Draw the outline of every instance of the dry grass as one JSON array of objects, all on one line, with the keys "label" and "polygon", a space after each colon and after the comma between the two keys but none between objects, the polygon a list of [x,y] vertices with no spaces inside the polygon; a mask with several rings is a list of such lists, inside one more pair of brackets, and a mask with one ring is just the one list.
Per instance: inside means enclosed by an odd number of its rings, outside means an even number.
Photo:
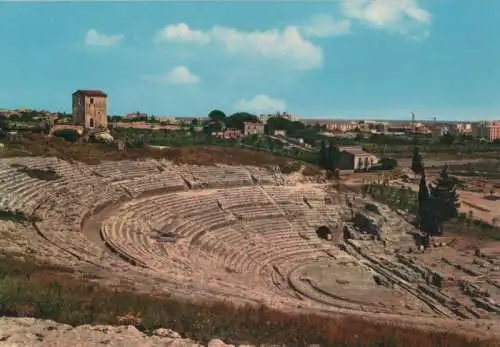
[{"label": "dry grass", "polygon": [[321,173],[318,169],[312,165],[263,151],[258,151],[247,149],[228,147],[205,146],[185,147],[175,147],[164,149],[128,148],[123,151],[118,151],[116,145],[111,145],[95,143],[77,143],[58,138],[48,138],[37,135],[28,135],[19,141],[7,143],[7,147],[0,152],[0,157],[25,156],[52,156],[71,161],[78,161],[90,164],[96,164],[103,160],[138,160],[146,158],[164,158],[179,164],[210,165],[217,163],[231,165],[278,166],[286,173],[297,172],[303,164],[308,169],[308,173]]},{"label": "dry grass", "polygon": [[302,174],[305,176],[316,176],[321,175],[321,169],[318,167],[310,165],[308,165],[303,169]]},{"label": "dry grass", "polygon": [[315,343],[325,346],[374,346],[383,347],[388,346],[423,347],[439,346],[444,347],[488,347],[499,346],[497,341],[472,341],[458,334],[446,332],[434,332],[383,324],[373,323],[354,317],[334,318],[312,314],[292,314],[282,312],[262,306],[235,306],[228,302],[197,303],[179,300],[172,297],[155,297],[115,291],[85,282],[71,275],[71,270],[32,262],[23,262],[6,256],[0,263],[0,314],[11,316],[30,316],[49,319],[74,325],[87,324],[118,324],[123,323],[136,325],[142,331],[149,332],[159,327],[166,327],[174,330],[187,337],[204,342],[212,338],[220,338],[228,343],[277,344],[291,346],[302,346]]}]

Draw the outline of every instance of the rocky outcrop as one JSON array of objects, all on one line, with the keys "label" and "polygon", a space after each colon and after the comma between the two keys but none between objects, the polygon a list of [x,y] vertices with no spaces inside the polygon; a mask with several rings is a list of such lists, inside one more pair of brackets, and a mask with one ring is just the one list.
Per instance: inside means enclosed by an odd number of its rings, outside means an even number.
[{"label": "rocky outcrop", "polygon": [[372,213],[368,213],[365,211],[359,211],[355,213],[353,220],[354,225],[361,230],[369,234],[374,235],[380,240],[380,232],[381,226],[380,219],[372,215]]},{"label": "rocky outcrop", "polygon": [[[36,347],[40,346],[63,347],[71,346],[86,347],[103,346],[124,347],[128,346],[141,347],[161,347],[165,346],[180,347],[202,347],[203,345],[189,339],[183,338],[177,333],[169,329],[162,328],[155,330],[151,336],[141,332],[133,326],[85,325],[74,327],[49,320],[44,320],[32,318],[20,318],[0,317],[0,346],[17,347],[24,346]],[[218,339],[212,339],[206,347],[227,347],[235,345],[226,344]]]}]

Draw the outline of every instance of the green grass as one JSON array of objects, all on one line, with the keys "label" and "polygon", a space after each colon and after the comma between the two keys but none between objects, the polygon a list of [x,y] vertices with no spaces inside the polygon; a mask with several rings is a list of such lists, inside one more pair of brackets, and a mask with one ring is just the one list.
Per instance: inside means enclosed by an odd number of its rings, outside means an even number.
[{"label": "green grass", "polygon": [[9,221],[11,221],[17,223],[22,223],[32,221],[34,220],[34,217],[30,216],[28,216],[22,212],[18,211],[12,211],[4,209],[0,209],[0,220]]}]

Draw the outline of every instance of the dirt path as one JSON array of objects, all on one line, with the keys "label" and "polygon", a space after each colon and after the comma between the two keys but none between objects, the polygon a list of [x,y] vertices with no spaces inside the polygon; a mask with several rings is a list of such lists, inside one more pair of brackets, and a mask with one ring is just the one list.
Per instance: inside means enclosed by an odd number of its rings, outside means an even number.
[{"label": "dirt path", "polygon": [[106,245],[101,237],[100,230],[102,223],[108,218],[114,215],[119,208],[121,204],[110,204],[101,210],[97,213],[85,219],[83,223],[81,231],[86,238],[99,247],[104,249],[107,254],[114,256],[118,258]]}]

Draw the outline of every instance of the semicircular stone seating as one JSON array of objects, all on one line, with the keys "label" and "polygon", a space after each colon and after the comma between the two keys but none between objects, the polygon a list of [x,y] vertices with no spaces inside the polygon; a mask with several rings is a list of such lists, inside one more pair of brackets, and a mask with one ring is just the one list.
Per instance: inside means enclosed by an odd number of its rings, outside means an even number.
[{"label": "semicircular stone seating", "polygon": [[[319,227],[327,227],[333,235],[341,237],[341,230],[352,212],[343,196],[327,193],[326,188],[316,184],[295,184],[276,168],[271,170],[247,166],[214,165],[210,166],[176,165],[165,160],[105,162],[95,165],[66,161],[56,158],[0,158],[0,210],[23,213],[26,219],[21,225],[11,220],[0,220],[0,230],[11,230],[17,226],[27,233],[36,233],[37,242],[44,242],[38,250],[78,264],[87,263],[115,272],[117,268],[161,279],[170,290],[232,296],[248,301],[288,303],[293,306],[327,307],[390,312],[394,305],[413,307],[431,314],[446,312],[430,294],[421,298],[418,279],[421,275],[418,271],[409,277],[411,267],[393,257],[397,249],[408,248],[412,236],[406,232],[411,226],[394,212],[377,205],[384,246],[368,240],[369,235],[358,229],[361,236],[344,242],[342,248],[320,238]],[[375,283],[374,272],[400,284],[399,290]],[[355,211],[366,210],[366,201],[356,198]],[[404,294],[402,285],[409,293]]]},{"label": "semicircular stone seating", "polygon": [[[355,257],[319,237],[316,230],[324,225],[340,237],[340,228],[350,211],[342,197],[333,197],[320,186],[287,184],[289,180],[276,169],[270,170],[247,166],[214,165],[210,166],[176,165],[165,160],[108,162],[92,165],[53,158],[0,158],[0,209],[23,213],[28,218],[24,225],[46,244],[43,250],[53,249],[52,254],[62,254],[61,259],[71,258],[111,270],[121,269],[157,276],[181,291],[198,291],[260,301],[270,297],[273,302],[288,302],[295,306],[309,298],[306,305],[324,304],[357,310],[362,306],[389,311],[363,299],[365,288],[370,288],[373,275],[370,269],[361,271],[352,283],[324,283],[321,278],[329,275],[329,266],[341,273],[357,272],[342,263],[355,262]],[[381,206],[379,211],[389,218],[384,225],[386,238],[397,245],[408,225]],[[383,297],[390,297],[394,292],[373,286]],[[13,221],[0,221],[0,227],[11,228]],[[391,232],[387,229],[396,229],[401,232]]]},{"label": "semicircular stone seating", "polygon": [[[243,283],[269,286],[276,290],[276,268],[280,269],[281,282],[284,283],[288,272],[292,271],[298,264],[330,257],[324,250],[331,247],[322,245],[315,237],[303,237],[300,232],[306,230],[313,236],[316,225],[322,224],[323,220],[318,220],[312,224],[296,224],[316,209],[304,203],[303,193],[292,187],[264,187],[254,186],[188,191],[162,194],[134,200],[123,205],[118,214],[106,220],[101,229],[102,236],[106,243],[124,258],[137,265],[158,270],[175,268],[186,271],[203,274],[219,273],[219,278],[226,278],[227,283]],[[293,205],[299,213],[295,213],[293,224],[289,219],[285,208]],[[316,197],[318,201],[324,200],[319,189]]]}]

